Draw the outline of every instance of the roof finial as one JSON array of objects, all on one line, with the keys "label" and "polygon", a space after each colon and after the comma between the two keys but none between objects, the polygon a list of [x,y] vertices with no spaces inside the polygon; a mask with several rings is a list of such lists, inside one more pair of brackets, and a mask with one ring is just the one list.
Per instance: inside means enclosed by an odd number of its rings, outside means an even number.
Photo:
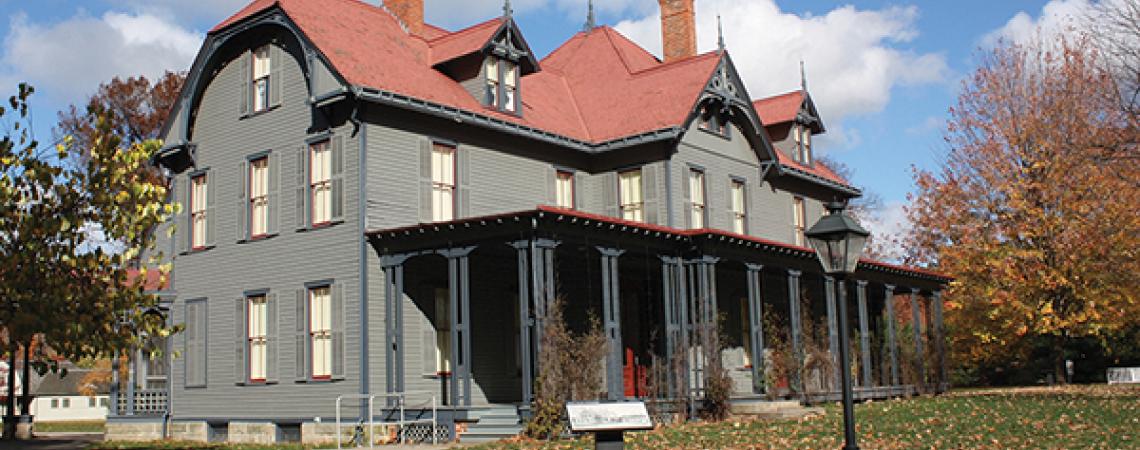
[{"label": "roof finial", "polygon": [[718,52],[723,53],[726,47],[724,37],[722,23],[721,15],[719,14],[717,15],[718,37]]},{"label": "roof finial", "polygon": [[807,84],[805,66],[804,62],[801,58],[800,62],[801,76],[801,87],[802,91],[807,92]]},{"label": "roof finial", "polygon": [[594,8],[593,0],[588,0],[588,10],[587,19],[583,29],[583,31],[588,32],[596,27],[596,20]]},{"label": "roof finial", "polygon": [[504,3],[503,9],[504,17],[511,17],[513,14],[513,8],[512,8],[510,0],[505,0]]}]

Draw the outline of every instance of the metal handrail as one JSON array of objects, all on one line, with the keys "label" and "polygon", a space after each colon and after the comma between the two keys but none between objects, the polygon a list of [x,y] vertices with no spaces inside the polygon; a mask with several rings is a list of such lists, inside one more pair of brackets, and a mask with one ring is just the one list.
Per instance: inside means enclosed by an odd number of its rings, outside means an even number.
[{"label": "metal handrail", "polygon": [[[408,391],[398,393],[370,394],[344,394],[337,397],[336,402],[336,420],[337,450],[342,449],[341,410],[341,401],[345,399],[368,399],[368,431],[367,436],[369,443],[368,448],[374,448],[375,440],[373,436],[377,424],[382,426],[389,425],[396,425],[399,429],[399,443],[406,443],[406,424],[430,423],[432,444],[438,444],[436,432],[438,424],[437,396],[432,391]],[[424,419],[406,420],[406,410],[407,398],[409,394],[429,394],[432,414],[430,419]],[[375,422],[374,403],[376,398],[391,399],[396,399],[399,413],[396,421]]]}]

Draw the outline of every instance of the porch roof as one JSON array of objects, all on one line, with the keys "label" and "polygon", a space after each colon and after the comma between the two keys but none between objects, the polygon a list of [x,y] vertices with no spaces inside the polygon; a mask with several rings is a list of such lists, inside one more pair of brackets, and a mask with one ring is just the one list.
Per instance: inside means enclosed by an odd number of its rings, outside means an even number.
[{"label": "porch roof", "polygon": [[[543,224],[574,224],[584,227],[670,241],[699,243],[719,243],[757,249],[761,251],[803,258],[815,258],[815,251],[809,248],[716,229],[679,229],[665,226],[632,221],[602,215],[542,205],[533,210],[510,212],[443,222],[423,224],[389,229],[369,230],[365,234],[376,247],[406,239],[412,240],[438,238],[465,231],[476,232],[522,232],[528,230],[539,230]],[[859,263],[859,269],[868,271],[915,278],[944,284],[954,280],[951,276],[926,269],[900,265],[864,258]]]}]

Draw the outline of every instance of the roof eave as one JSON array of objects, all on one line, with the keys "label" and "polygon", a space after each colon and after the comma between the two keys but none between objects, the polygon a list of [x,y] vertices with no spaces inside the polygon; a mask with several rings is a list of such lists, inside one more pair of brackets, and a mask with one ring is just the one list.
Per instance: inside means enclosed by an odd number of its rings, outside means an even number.
[{"label": "roof eave", "polygon": [[863,194],[860,189],[844,184],[813,174],[806,172],[794,167],[782,163],[778,165],[778,175],[788,175],[806,181],[821,185],[839,191],[852,197],[861,197]]}]

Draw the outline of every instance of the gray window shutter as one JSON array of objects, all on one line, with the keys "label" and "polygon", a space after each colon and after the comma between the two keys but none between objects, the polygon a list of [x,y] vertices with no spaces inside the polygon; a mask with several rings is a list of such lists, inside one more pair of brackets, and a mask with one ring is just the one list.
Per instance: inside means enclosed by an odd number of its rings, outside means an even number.
[{"label": "gray window shutter", "polygon": [[684,218],[683,222],[686,229],[692,228],[692,200],[691,187],[690,185],[691,169],[687,167],[682,167],[681,173],[683,207],[681,208]]},{"label": "gray window shutter", "polygon": [[336,222],[344,220],[345,202],[344,169],[344,135],[335,135],[331,141],[331,190],[332,204],[331,221]]},{"label": "gray window shutter", "polygon": [[[192,233],[189,220],[189,209],[188,180],[182,176],[176,176],[174,184],[174,191],[171,198],[181,203],[180,211],[174,219],[175,229],[174,238],[176,245],[175,250],[176,254],[183,254],[188,252],[190,239]],[[187,316],[187,320],[190,320],[190,316]]]},{"label": "gray window shutter", "polygon": [[253,73],[251,68],[252,52],[246,51],[239,55],[239,73],[241,90],[241,94],[239,100],[239,111],[241,116],[245,116],[251,113],[252,91],[252,79]]},{"label": "gray window shutter", "polygon": [[331,302],[332,348],[332,379],[345,379],[345,315],[343,289],[341,285],[337,284],[331,287]]},{"label": "gray window shutter", "polygon": [[308,228],[308,208],[309,186],[308,170],[309,160],[309,149],[307,145],[299,148],[296,153],[296,164],[295,169],[296,177],[295,206],[295,213],[294,222],[296,230],[304,230]]},{"label": "gray window shutter", "polygon": [[545,205],[554,206],[561,206],[557,204],[557,170],[553,167],[546,168],[546,196]]},{"label": "gray window shutter", "polygon": [[278,355],[279,347],[278,342],[279,338],[278,323],[279,325],[278,302],[276,293],[271,293],[267,295],[267,346],[266,383],[277,383],[279,378],[278,361]]},{"label": "gray window shutter", "polygon": [[585,195],[585,191],[584,189],[587,179],[586,175],[581,172],[577,172],[574,174],[573,187],[573,191],[574,205],[575,209],[584,211],[586,208]]},{"label": "gray window shutter", "polygon": [[239,163],[239,167],[237,181],[237,201],[235,211],[237,230],[236,239],[238,243],[243,242],[249,239],[249,228],[248,224],[249,212],[249,203],[247,189],[249,185],[248,175],[249,171],[249,162],[244,160]]},{"label": "gray window shutter", "polygon": [[432,142],[425,138],[421,138],[419,143],[420,149],[420,186],[419,219],[421,223],[429,223],[433,221],[432,200]]},{"label": "gray window shutter", "polygon": [[308,294],[306,289],[300,289],[296,292],[295,339],[296,348],[295,351],[296,358],[295,375],[297,381],[304,381],[308,380],[311,366],[309,358],[308,311]]},{"label": "gray window shutter", "polygon": [[280,206],[281,170],[281,154],[277,152],[269,154],[269,164],[268,211],[268,216],[267,231],[270,235],[280,233],[280,222],[281,210]]},{"label": "gray window shutter", "polygon": [[247,357],[248,341],[246,298],[241,297],[235,300],[235,314],[234,318],[235,322],[234,332],[235,338],[235,365],[234,370],[236,385],[243,385],[248,381],[249,367],[249,361]]},{"label": "gray window shutter", "polygon": [[643,191],[643,196],[645,220],[646,223],[659,224],[658,214],[657,189],[658,189],[657,180],[657,173],[658,169],[656,165],[650,164],[643,167],[642,171]]},{"label": "gray window shutter", "polygon": [[270,44],[270,67],[269,90],[269,104],[272,106],[280,106],[282,103],[282,94],[284,82],[283,73],[284,58],[285,52],[279,45]]},{"label": "gray window shutter", "polygon": [[457,148],[456,152],[457,158],[458,198],[456,219],[470,217],[471,215],[471,199],[470,201],[471,188],[470,150],[463,148]]},{"label": "gray window shutter", "polygon": [[217,242],[217,223],[219,218],[216,215],[216,192],[220,185],[211,174],[206,174],[207,187],[206,214],[206,246],[209,247],[215,246]]},{"label": "gray window shutter", "polygon": [[617,174],[612,171],[603,175],[602,180],[602,198],[604,215],[612,217],[620,217],[620,203],[619,188]]},{"label": "gray window shutter", "polygon": [[184,358],[185,384],[192,387],[198,383],[195,377],[196,371],[196,364],[198,356],[197,351],[197,336],[199,333],[197,320],[197,315],[198,303],[186,303],[185,308],[185,316],[184,320],[185,324],[184,337]]}]

